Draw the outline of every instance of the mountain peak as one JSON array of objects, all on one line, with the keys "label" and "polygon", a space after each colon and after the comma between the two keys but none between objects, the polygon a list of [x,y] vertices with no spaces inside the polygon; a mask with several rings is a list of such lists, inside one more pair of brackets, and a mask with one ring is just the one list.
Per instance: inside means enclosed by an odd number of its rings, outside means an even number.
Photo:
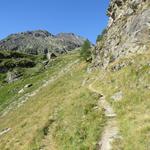
[{"label": "mountain peak", "polygon": [[26,53],[35,54],[43,54],[46,48],[48,51],[52,51],[58,53],[63,53],[74,49],[81,46],[85,40],[86,39],[82,37],[74,34],[75,33],[60,33],[56,35],[54,35],[46,30],[33,30],[35,31],[30,31],[22,32],[10,35],[4,39],[0,41],[0,50],[11,50],[18,51]]}]

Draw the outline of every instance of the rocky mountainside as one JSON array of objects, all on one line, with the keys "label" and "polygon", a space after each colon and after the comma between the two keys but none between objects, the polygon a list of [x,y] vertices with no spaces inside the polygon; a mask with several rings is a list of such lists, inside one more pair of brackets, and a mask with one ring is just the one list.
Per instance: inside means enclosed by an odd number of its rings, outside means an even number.
[{"label": "rocky mountainside", "polygon": [[94,50],[93,51],[93,64],[96,68],[98,66],[100,67],[107,68],[108,64],[115,61],[116,60],[126,56],[139,53],[148,52],[150,49],[150,1],[148,0],[111,0],[109,8],[107,13],[109,17],[109,21],[106,33],[104,35],[102,40],[98,42]]},{"label": "rocky mountainside", "polygon": [[0,50],[10,50],[17,51],[29,54],[43,54],[48,52],[52,52],[56,54],[58,54],[66,52],[74,49],[81,46],[85,40],[84,38],[76,35],[72,33],[61,33],[57,35],[54,35],[48,32],[48,31],[41,30],[38,30],[34,31],[30,31],[13,34],[10,35],[6,38],[0,41]]}]

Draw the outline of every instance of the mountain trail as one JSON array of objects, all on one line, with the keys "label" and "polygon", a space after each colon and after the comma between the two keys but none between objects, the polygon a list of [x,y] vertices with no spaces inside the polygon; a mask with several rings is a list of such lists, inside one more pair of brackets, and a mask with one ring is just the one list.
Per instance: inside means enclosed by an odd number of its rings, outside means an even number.
[{"label": "mountain trail", "polygon": [[99,91],[94,88],[93,85],[93,84],[97,82],[98,79],[95,80],[95,81],[91,83],[88,87],[89,90],[100,95],[100,98],[98,104],[99,105],[104,108],[105,112],[105,116],[107,117],[107,122],[100,140],[98,143],[98,150],[112,150],[112,145],[111,145],[114,140],[118,138],[119,131],[116,119],[116,114],[110,104],[105,100],[105,96]]}]

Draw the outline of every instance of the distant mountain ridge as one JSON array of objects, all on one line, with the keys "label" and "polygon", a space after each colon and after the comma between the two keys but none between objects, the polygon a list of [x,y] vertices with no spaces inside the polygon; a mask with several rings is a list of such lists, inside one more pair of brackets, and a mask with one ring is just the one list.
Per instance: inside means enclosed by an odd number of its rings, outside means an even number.
[{"label": "distant mountain ridge", "polygon": [[36,31],[31,31],[23,32],[15,34],[12,34],[8,36],[4,39],[0,40],[0,50],[9,50],[21,52],[29,54],[43,54],[48,51],[50,52],[59,54],[64,53],[68,51],[70,51],[76,48],[81,47],[84,42],[86,39],[73,33],[60,33],[56,35],[54,35],[45,30],[34,30]]}]

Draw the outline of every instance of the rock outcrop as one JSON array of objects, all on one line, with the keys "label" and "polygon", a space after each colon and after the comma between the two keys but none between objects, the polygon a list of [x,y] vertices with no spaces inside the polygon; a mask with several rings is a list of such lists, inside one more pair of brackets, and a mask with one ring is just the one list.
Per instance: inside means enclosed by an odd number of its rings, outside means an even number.
[{"label": "rock outcrop", "polygon": [[107,14],[110,17],[107,29],[107,31],[103,37],[103,39],[97,43],[97,44],[93,51],[93,65],[96,67],[100,67],[107,68],[108,64],[114,61],[123,57],[137,53],[142,53],[150,50],[150,1],[148,0],[111,0],[110,3]]},{"label": "rock outcrop", "polygon": [[0,41],[0,50],[9,50],[18,51],[23,53],[32,54],[44,54],[50,52],[56,54],[64,53],[65,52],[69,51],[81,46],[85,40],[84,38],[76,35],[72,33],[63,33],[56,35],[54,35],[48,32],[48,31],[41,30],[37,30],[35,31],[29,31],[16,34],[12,34],[10,35],[6,38]]}]

